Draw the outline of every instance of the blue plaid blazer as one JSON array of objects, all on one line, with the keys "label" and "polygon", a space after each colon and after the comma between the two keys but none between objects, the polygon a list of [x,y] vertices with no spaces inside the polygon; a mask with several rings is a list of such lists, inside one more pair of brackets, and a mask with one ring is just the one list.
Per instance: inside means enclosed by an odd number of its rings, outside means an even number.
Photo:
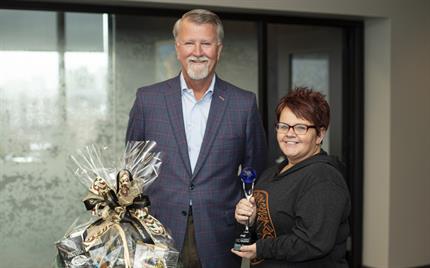
[{"label": "blue plaid blazer", "polygon": [[186,231],[187,220],[190,198],[192,202],[192,208],[198,254],[203,267],[240,267],[240,259],[230,252],[237,234],[237,228],[234,216],[235,206],[242,196],[242,185],[238,175],[238,167],[251,166],[260,174],[266,163],[266,145],[265,134],[257,107],[255,94],[238,88],[222,80],[217,77],[203,141],[194,172],[191,171],[182,111],[180,80],[178,76],[172,79],[156,84],[138,89],[135,101],[130,113],[126,139],[130,141],[135,140],[153,140],[157,142],[157,150],[163,153],[163,161],[158,179],[145,191],[151,201],[151,213],[163,223],[171,232],[177,248],[181,251]]}]

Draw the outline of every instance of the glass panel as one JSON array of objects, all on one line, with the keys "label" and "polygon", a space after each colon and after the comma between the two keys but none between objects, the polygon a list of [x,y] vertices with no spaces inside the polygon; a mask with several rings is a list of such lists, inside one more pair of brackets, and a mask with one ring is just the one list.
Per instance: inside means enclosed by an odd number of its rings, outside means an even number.
[{"label": "glass panel", "polygon": [[0,247],[4,249],[0,253],[0,259],[5,267],[45,267],[49,262],[48,256],[52,256],[52,242],[60,235],[59,231],[69,220],[72,215],[76,216],[75,210],[70,210],[70,197],[74,196],[74,185],[66,178],[64,166],[65,162],[63,145],[64,139],[62,113],[62,107],[58,105],[61,98],[58,88],[58,54],[54,52],[33,52],[21,51],[7,52],[1,51],[0,56],[0,69],[3,74],[0,81],[1,99],[1,127],[2,132],[0,157],[1,161],[0,201],[2,214],[5,217],[0,217],[1,233]]},{"label": "glass panel", "polygon": [[[329,55],[326,53],[297,53],[290,55],[291,85],[293,85],[289,88],[300,87],[308,87],[320,92],[325,95],[328,102],[330,103],[329,88]],[[325,142],[322,146],[323,149],[329,153],[330,153],[329,143]],[[329,130],[326,134],[325,141],[330,140],[330,127]]]},{"label": "glass panel", "polygon": [[114,135],[111,121],[112,109],[112,105],[109,101],[110,90],[107,81],[108,61],[107,54],[102,52],[69,52],[65,54],[66,80],[66,127],[64,133],[68,135],[69,142],[78,149],[92,143],[107,145],[112,144]]},{"label": "glass panel", "polygon": [[329,90],[328,92],[329,84],[329,55],[325,53],[317,53],[301,54],[297,53],[290,56],[291,60],[291,81],[292,87],[308,87],[321,92],[326,96],[327,100],[329,100]]},{"label": "glass panel", "polygon": [[332,154],[342,157],[342,48],[343,33],[341,28],[330,27],[308,26],[277,24],[268,24],[268,31],[268,98],[269,148],[269,162],[282,161],[281,153],[278,148],[273,127],[276,120],[275,108],[280,98],[284,96],[292,86],[306,86],[320,91],[326,95],[331,109],[331,120],[328,134],[323,144],[323,148]]},{"label": "glass panel", "polygon": [[219,64],[217,68],[217,72],[221,78],[233,84],[242,88],[254,92],[258,97],[258,53],[257,30],[257,26],[255,22],[249,22],[231,21],[227,20],[223,22],[225,32],[224,45],[223,50]]},{"label": "glass panel", "polygon": [[[67,170],[69,162],[68,156],[76,150],[91,143],[102,143],[111,147],[114,127],[111,121],[112,102],[109,98],[110,88],[107,83],[108,55],[104,48],[103,29],[98,22],[96,38],[88,43],[88,36],[70,33],[64,32],[67,37],[66,47],[87,52],[58,52],[57,27],[57,14],[53,12],[25,11],[7,11],[8,27],[1,27],[2,35],[12,37],[0,51],[0,127],[1,131],[0,148],[0,209],[3,215],[0,219],[0,240],[2,267],[49,267],[56,253],[54,242],[61,238],[66,230],[79,215],[88,216],[81,202],[85,189]],[[77,24],[83,17],[75,14],[66,20],[69,25]],[[93,21],[101,21],[102,14],[94,15]],[[85,14],[86,22],[91,15]],[[25,18],[25,25],[22,24],[21,18]],[[2,12],[0,18],[4,19]]]},{"label": "glass panel", "polygon": [[76,13],[65,13],[65,31],[66,47],[66,51],[98,51],[103,52],[103,21],[102,14]]},{"label": "glass panel", "polygon": [[0,10],[0,50],[10,50],[14,51],[18,50],[49,51],[56,51],[57,43],[56,12],[32,11]]}]

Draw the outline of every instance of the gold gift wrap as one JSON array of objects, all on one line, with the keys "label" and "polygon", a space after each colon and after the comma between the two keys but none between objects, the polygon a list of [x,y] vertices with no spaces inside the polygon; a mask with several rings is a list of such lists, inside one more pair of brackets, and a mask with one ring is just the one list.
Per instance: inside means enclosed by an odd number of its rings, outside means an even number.
[{"label": "gold gift wrap", "polygon": [[72,158],[79,167],[75,172],[82,181],[89,182],[88,192],[83,201],[86,208],[96,218],[87,223],[75,226],[57,243],[59,265],[66,267],[113,267],[139,268],[148,267],[175,267],[180,253],[173,247],[173,239],[161,223],[149,213],[150,200],[143,192],[144,188],[149,186],[158,176],[158,170],[161,164],[160,154],[151,152],[156,143],[148,141],[149,142],[132,142],[127,144],[123,159],[122,168],[118,170],[103,167],[102,152],[97,146],[87,147],[84,151],[80,151],[77,158]]}]

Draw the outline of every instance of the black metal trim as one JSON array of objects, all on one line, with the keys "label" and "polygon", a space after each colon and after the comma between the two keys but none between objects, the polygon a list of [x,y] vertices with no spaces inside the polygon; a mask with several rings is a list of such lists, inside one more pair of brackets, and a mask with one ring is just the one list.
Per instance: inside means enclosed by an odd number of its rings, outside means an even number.
[{"label": "black metal trim", "polygon": [[[263,124],[267,134],[268,127],[268,123],[269,124],[267,119],[268,109],[268,102],[267,104],[268,97],[267,78],[268,80],[267,70],[268,70],[267,66],[268,62],[267,55],[267,23],[263,20],[258,21],[258,29],[257,27],[258,36],[258,89],[259,109],[262,116]],[[268,135],[266,135],[266,139],[269,139]]]},{"label": "black metal trim", "polygon": [[363,209],[363,187],[364,131],[364,60],[364,26],[363,24],[353,27],[344,28],[343,74],[343,109],[344,113],[343,122],[343,158],[347,166],[346,175],[351,194],[352,209],[350,217],[350,221],[352,238],[352,254],[349,259],[352,268],[358,267],[362,267]]}]

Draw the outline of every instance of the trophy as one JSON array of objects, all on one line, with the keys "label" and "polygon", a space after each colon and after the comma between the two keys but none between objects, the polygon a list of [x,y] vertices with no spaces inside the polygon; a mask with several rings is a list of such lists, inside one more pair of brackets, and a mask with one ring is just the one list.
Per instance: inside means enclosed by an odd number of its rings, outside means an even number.
[{"label": "trophy", "polygon": [[[254,183],[256,179],[256,171],[250,167],[246,167],[241,171],[240,176],[240,177],[242,181],[243,189],[245,196],[246,199],[249,200],[253,194],[254,184]],[[251,234],[249,230],[249,218],[248,221],[243,232],[240,235],[240,236],[235,239],[234,249],[238,251],[239,251],[241,246],[244,245],[249,245],[253,243],[254,242],[252,239]]]}]

